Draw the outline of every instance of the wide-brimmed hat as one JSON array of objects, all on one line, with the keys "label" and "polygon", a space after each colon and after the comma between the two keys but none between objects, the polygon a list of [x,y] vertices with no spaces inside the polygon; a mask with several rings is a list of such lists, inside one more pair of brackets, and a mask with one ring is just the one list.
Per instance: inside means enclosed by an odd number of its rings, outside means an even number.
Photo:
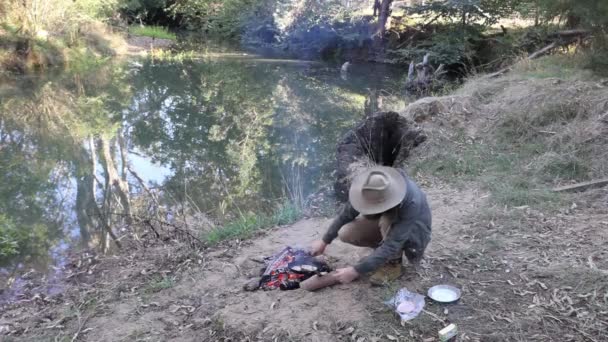
[{"label": "wide-brimmed hat", "polygon": [[405,197],[407,189],[405,179],[397,169],[389,167],[380,166],[376,166],[358,174],[353,180],[349,192],[349,200],[353,208],[363,215],[370,215],[382,213],[396,206],[402,202]]}]

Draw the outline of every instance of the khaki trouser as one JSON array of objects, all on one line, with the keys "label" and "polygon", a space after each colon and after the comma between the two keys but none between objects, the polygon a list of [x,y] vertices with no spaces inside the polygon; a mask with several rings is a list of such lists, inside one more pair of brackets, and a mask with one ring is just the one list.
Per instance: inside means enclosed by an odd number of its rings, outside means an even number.
[{"label": "khaki trouser", "polygon": [[[363,216],[359,216],[353,221],[345,225],[339,230],[338,235],[341,241],[355,246],[375,248],[379,247],[387,236],[392,224],[392,219],[384,215],[378,219],[370,219]],[[392,260],[401,260],[402,252],[401,252],[390,259]]]}]

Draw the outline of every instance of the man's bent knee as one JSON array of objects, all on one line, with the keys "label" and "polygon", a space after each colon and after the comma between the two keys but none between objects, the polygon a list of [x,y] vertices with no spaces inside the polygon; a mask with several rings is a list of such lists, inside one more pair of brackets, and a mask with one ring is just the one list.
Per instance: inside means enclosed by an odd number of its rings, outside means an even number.
[{"label": "man's bent knee", "polygon": [[354,225],[352,222],[345,225],[340,229],[338,233],[338,237],[342,242],[347,243],[352,243],[355,241],[354,236]]},{"label": "man's bent knee", "polygon": [[382,239],[377,221],[375,222],[363,219],[358,219],[345,225],[339,230],[338,235],[339,239],[343,242],[357,246],[366,247],[376,247],[381,243]]}]

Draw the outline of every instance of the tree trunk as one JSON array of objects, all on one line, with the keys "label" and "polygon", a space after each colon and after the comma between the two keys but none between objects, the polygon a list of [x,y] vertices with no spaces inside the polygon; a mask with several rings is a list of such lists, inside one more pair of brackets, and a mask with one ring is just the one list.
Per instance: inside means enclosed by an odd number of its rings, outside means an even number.
[{"label": "tree trunk", "polygon": [[88,248],[91,241],[91,231],[95,225],[93,224],[91,215],[88,209],[90,208],[91,190],[93,183],[93,176],[88,174],[77,178],[76,211],[77,221],[79,226],[81,246],[84,248]]},{"label": "tree trunk", "polygon": [[379,10],[378,23],[378,27],[376,31],[376,35],[381,39],[383,39],[386,31],[386,25],[389,18],[391,14],[391,7],[393,0],[382,0]]},{"label": "tree trunk", "polygon": [[[123,207],[127,222],[128,223],[132,223],[132,217],[129,194],[129,187],[127,182],[119,176],[114,159],[111,152],[109,140],[106,138],[100,138],[100,145],[102,157],[102,165],[106,174],[107,184],[106,184],[108,192],[112,186],[116,191]],[[110,194],[109,191],[107,199],[109,199]]]},{"label": "tree trunk", "polygon": [[466,8],[463,8],[462,17],[462,25],[463,31],[466,27],[467,21],[467,13]]},{"label": "tree trunk", "polygon": [[97,159],[95,145],[92,137],[90,137],[88,142],[89,144],[89,149],[82,148],[81,157],[78,161],[76,166],[79,175],[76,180],[77,182],[76,207],[76,214],[80,232],[81,245],[85,248],[93,247],[93,242],[91,238],[92,231],[97,228],[97,222],[96,218],[93,214],[97,205],[95,197],[96,185],[96,180],[95,176],[97,171],[96,166]]},{"label": "tree trunk", "polygon": [[380,9],[380,0],[374,0],[373,11],[373,17],[377,17],[379,9]]}]

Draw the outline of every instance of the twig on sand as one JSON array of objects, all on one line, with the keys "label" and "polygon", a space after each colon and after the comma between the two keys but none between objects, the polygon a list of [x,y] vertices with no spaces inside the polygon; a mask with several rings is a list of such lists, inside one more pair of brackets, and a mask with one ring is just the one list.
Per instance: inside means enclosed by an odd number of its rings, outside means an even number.
[{"label": "twig on sand", "polygon": [[565,186],[559,187],[553,189],[554,192],[573,192],[584,191],[591,188],[597,188],[602,187],[608,185],[608,177],[603,179],[599,179]]},{"label": "twig on sand", "polygon": [[82,329],[91,316],[92,315],[87,315],[84,320],[81,320],[80,315],[80,314],[78,315],[79,325],[77,331],[76,331],[71,340],[71,342],[72,342],[76,341],[79,336],[80,332],[81,334]]},{"label": "twig on sand", "polygon": [[584,336],[584,337],[593,342],[598,342],[598,340],[597,340],[592,337],[587,333],[575,327],[572,328],[575,330]]},{"label": "twig on sand", "polygon": [[437,321],[445,324],[446,320],[441,318],[437,315],[433,313],[423,309],[422,311],[427,314],[429,315]]}]

